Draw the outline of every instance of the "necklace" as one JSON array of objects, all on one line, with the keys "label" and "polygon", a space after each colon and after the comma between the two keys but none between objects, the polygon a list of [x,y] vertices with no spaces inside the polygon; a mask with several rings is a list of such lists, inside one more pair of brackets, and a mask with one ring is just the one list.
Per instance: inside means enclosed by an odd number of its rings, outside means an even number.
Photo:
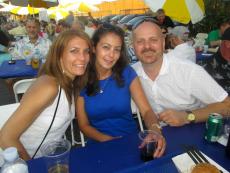
[{"label": "necklace", "polygon": [[105,88],[107,85],[110,78],[109,76],[104,82],[103,86],[99,88],[101,89],[100,90],[99,93],[102,94],[104,92]]}]

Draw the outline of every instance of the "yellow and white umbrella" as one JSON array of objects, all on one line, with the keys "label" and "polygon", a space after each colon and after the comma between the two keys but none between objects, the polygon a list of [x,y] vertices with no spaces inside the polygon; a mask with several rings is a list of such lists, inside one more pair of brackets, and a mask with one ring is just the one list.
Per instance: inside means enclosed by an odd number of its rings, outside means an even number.
[{"label": "yellow and white umbrella", "polygon": [[69,11],[78,12],[86,12],[99,11],[99,8],[93,5],[82,1],[83,2],[76,2],[68,3],[61,5],[60,6],[65,9]]},{"label": "yellow and white umbrella", "polygon": [[69,15],[69,11],[63,8],[59,7],[52,7],[47,10],[47,11],[49,18],[54,19],[57,21],[64,18]]},{"label": "yellow and white umbrella", "polygon": [[15,8],[11,9],[10,12],[14,14],[21,15],[35,14],[40,13],[38,12],[42,9],[38,8],[34,8],[29,6],[27,7],[23,7],[15,6]]},{"label": "yellow and white umbrella", "polygon": [[156,12],[158,9],[163,8],[165,11],[166,15],[170,16],[173,20],[186,24],[190,22],[190,21],[194,24],[202,20],[204,16],[205,11],[204,6],[204,4],[203,0],[144,0],[145,4],[154,12]]},{"label": "yellow and white umbrella", "polygon": [[0,3],[0,4],[4,7],[0,9],[0,12],[9,12],[13,9],[16,7],[10,4],[5,4],[4,6],[4,3]]}]

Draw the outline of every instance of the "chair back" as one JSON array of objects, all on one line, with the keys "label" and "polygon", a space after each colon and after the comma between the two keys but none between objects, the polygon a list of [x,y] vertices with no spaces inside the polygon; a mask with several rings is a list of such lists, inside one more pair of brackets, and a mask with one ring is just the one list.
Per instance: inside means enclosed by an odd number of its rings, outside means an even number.
[{"label": "chair back", "polygon": [[26,91],[30,86],[36,79],[37,78],[33,78],[31,79],[23,79],[18,81],[14,84],[13,89],[15,97],[15,101],[18,102],[19,102],[19,98],[18,95],[21,94],[25,93]]},{"label": "chair back", "polygon": [[133,100],[131,100],[131,104],[132,114],[136,114],[136,117],[133,117],[138,119],[138,121],[139,127],[142,132],[144,130],[142,120],[141,114],[140,114],[139,110]]}]

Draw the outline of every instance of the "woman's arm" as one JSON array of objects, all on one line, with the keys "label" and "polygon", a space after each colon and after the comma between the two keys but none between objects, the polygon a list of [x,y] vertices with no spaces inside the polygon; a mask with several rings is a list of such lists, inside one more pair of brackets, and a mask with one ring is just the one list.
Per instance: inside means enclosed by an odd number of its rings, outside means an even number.
[{"label": "woman's arm", "polygon": [[[154,157],[158,157],[162,156],[166,147],[166,142],[161,132],[161,129],[159,124],[158,119],[156,115],[153,111],[142,88],[140,81],[138,77],[136,77],[132,82],[130,86],[130,89],[132,97],[135,103],[140,111],[141,115],[148,130],[152,130],[159,133],[161,137],[157,140],[157,148],[155,152],[153,153]],[[140,147],[144,147],[144,143],[143,142],[140,146]]]},{"label": "woman's arm", "polygon": [[112,140],[114,137],[104,134],[100,132],[95,128],[90,125],[87,114],[85,111],[84,100],[84,98],[80,96],[77,98],[76,107],[76,118],[78,121],[79,127],[80,129],[85,135],[94,140],[102,142],[105,141]]},{"label": "woman's arm", "polygon": [[20,137],[34,121],[46,107],[48,107],[53,101],[58,93],[58,86],[54,78],[47,76],[40,76],[35,82],[28,90],[23,96],[22,101],[21,99],[20,105],[3,127],[0,132],[0,145],[2,148],[6,148],[10,146],[14,146],[17,147],[19,153],[22,158],[26,160],[30,159],[30,157],[23,145],[20,141]]},{"label": "woman's arm", "polygon": [[158,132],[160,132],[160,129],[158,128],[155,127],[157,127],[156,124],[158,124],[158,119],[156,115],[153,111],[149,103],[142,87],[138,77],[136,77],[132,82],[130,86],[131,93],[132,97],[140,112],[147,128],[149,129],[153,128],[157,130],[158,129]]}]

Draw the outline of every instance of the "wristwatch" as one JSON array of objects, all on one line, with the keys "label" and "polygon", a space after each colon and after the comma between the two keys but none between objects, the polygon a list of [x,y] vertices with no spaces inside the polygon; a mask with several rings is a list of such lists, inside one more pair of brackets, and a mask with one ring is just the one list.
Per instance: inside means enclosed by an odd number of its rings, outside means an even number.
[{"label": "wristwatch", "polygon": [[187,114],[187,118],[186,118],[189,123],[194,123],[196,118],[195,114],[191,111],[185,111]]}]

